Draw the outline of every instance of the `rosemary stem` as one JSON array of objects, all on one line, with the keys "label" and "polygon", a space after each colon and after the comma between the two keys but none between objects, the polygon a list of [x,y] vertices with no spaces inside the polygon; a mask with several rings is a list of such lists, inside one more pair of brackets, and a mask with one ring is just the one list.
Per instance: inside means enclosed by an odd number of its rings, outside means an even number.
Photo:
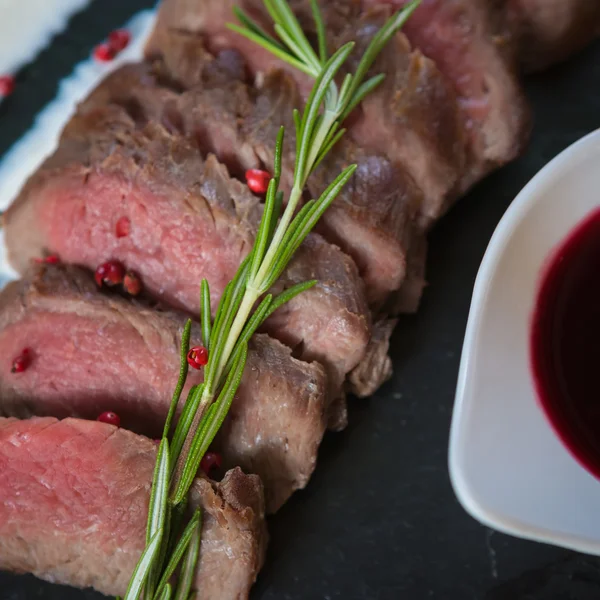
[{"label": "rosemary stem", "polygon": [[228,336],[216,370],[215,381],[219,382],[223,371],[229,359],[256,302],[260,294],[254,287],[247,286],[241,303],[235,318],[231,326],[230,334]]},{"label": "rosemary stem", "polygon": [[[233,323],[218,364],[214,380],[216,382],[215,389],[219,389],[219,382],[225,367],[248,319],[254,305],[260,294],[252,288],[247,287],[243,298]],[[207,410],[213,404],[215,393],[209,386],[205,386],[199,405],[191,424],[177,461],[173,481],[173,489],[176,489],[186,464],[193,440]]]},{"label": "rosemary stem", "polygon": [[302,182],[296,182],[292,188],[289,200],[284,212],[276,229],[272,240],[266,253],[260,268],[256,276],[253,281],[249,282],[249,286],[260,290],[262,282],[264,282],[271,267],[276,254],[286,233],[302,195],[302,191],[305,184],[305,177]]},{"label": "rosemary stem", "polygon": [[[215,373],[215,389],[218,389],[218,385],[224,369],[239,338],[256,302],[260,296],[262,285],[268,274],[275,256],[275,251],[278,249],[292,219],[296,208],[301,198],[303,186],[293,185],[288,203],[275,232],[273,239],[265,256],[260,269],[253,281],[248,281],[242,300],[232,324]],[[195,434],[207,410],[214,401],[214,392],[210,386],[206,386],[203,391],[201,400],[198,407],[178,458],[174,475],[173,490],[177,487],[189,454]]]},{"label": "rosemary stem", "polygon": [[336,112],[326,109],[323,114],[323,120],[315,135],[307,161],[306,174],[306,180],[311,172],[317,158],[322,149],[323,144],[326,138],[339,115]]},{"label": "rosemary stem", "polygon": [[[301,197],[302,187],[294,186],[290,194],[290,198],[259,271],[253,281],[248,281],[242,300],[232,324],[215,373],[214,383],[217,390],[225,367],[249,317],[256,302],[260,296],[262,284],[265,280],[275,256],[275,252],[280,245]],[[198,408],[194,416],[177,461],[173,479],[173,490],[177,487],[189,454],[195,434],[207,410],[214,401],[214,390],[208,385],[204,388]]]},{"label": "rosemary stem", "polygon": [[171,485],[171,490],[176,490],[185,467],[192,443],[196,432],[207,410],[214,400],[214,395],[209,391],[207,395],[205,387],[200,402],[194,416],[187,435],[185,439],[181,450],[178,457]]}]

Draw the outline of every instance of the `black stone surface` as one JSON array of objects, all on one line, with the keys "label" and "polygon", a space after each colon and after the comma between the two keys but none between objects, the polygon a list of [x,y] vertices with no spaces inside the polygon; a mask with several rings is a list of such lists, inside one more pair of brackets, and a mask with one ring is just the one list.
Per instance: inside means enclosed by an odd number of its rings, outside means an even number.
[{"label": "black stone surface", "polygon": [[[344,433],[328,435],[321,449],[319,466],[308,488],[298,494],[270,521],[271,542],[266,565],[253,591],[254,600],[396,600],[444,599],[449,600],[586,600],[600,597],[600,562],[556,548],[507,537],[480,526],[461,509],[452,493],[447,470],[447,442],[458,366],[472,289],[478,266],[495,226],[515,195],[544,164],[576,139],[600,126],[600,42],[566,64],[528,80],[526,86],[536,116],[530,148],[520,160],[489,177],[463,199],[432,233],[429,263],[429,287],[419,314],[401,321],[393,338],[394,378],[369,400],[351,402],[350,425]],[[55,96],[57,84],[112,28],[122,25],[135,11],[153,4],[143,0],[101,0],[73,19],[70,27],[35,62],[21,70],[16,93],[0,105],[0,156],[29,128],[37,111]],[[93,600],[103,596],[39,582],[33,577],[0,573],[0,600]]]}]

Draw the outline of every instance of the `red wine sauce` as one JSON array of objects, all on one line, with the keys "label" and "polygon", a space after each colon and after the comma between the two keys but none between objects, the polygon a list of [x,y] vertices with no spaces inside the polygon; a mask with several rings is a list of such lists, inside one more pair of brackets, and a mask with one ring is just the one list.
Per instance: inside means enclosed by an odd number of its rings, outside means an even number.
[{"label": "red wine sauce", "polygon": [[600,210],[595,212],[577,227],[554,253],[544,273],[539,291],[531,329],[531,358],[538,396],[548,417],[562,440],[580,462],[596,476],[600,478]]}]

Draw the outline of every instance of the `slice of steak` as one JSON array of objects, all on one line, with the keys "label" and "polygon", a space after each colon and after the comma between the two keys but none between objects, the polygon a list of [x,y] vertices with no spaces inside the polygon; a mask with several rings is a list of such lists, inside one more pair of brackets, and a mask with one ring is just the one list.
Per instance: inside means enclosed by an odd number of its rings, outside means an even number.
[{"label": "slice of steak", "polygon": [[[88,273],[77,267],[47,266],[39,269],[24,279],[10,284],[0,295],[0,355],[4,357],[0,365],[0,413],[24,418],[32,415],[73,416],[94,419],[105,410],[119,413],[124,427],[154,437],[160,436],[179,372],[179,346],[186,318],[181,314],[157,311],[139,302],[131,302],[115,294],[101,293]],[[317,451],[326,427],[326,377],[319,363],[308,364],[292,358],[289,348],[264,334],[256,334],[251,342],[247,366],[241,385],[215,447],[222,453],[225,467],[241,466],[245,471],[259,474],[265,484],[268,512],[274,512],[286,501],[294,490],[305,486],[316,465]],[[11,373],[12,360],[25,348],[30,350],[31,363],[23,373]],[[191,368],[183,398],[191,385],[201,381],[201,374]],[[193,325],[192,342],[200,340],[200,327]]]},{"label": "slice of steak", "polygon": [[[330,153],[308,181],[308,192],[316,198],[348,164],[357,164],[357,171],[322,218],[319,229],[328,240],[337,244],[353,258],[366,285],[367,301],[375,312],[383,307],[391,314],[416,311],[425,284],[424,273],[427,242],[424,230],[416,220],[423,202],[423,194],[404,168],[378,153],[362,149],[346,136]],[[284,153],[283,176],[289,187],[292,180],[294,156],[290,149],[295,147],[294,127],[291,118],[293,107],[299,106],[298,90],[292,77],[284,70],[274,70],[265,76],[260,89],[253,91],[243,84],[231,83],[228,89],[222,81],[213,89],[209,75],[186,81],[194,88],[181,96],[181,119],[188,134],[204,140],[216,140],[206,149],[227,157],[229,148],[245,148],[238,156],[238,164],[244,165],[243,158],[252,155],[259,164],[247,162],[245,168],[273,164],[275,140],[281,123],[291,138]],[[174,37],[185,37],[189,46],[191,36],[174,33],[169,46],[171,50],[177,47]],[[179,78],[180,70],[167,66],[169,75]],[[212,123],[219,123],[220,136],[210,131]],[[151,96],[151,92],[145,84],[139,98]],[[172,60],[172,65],[184,65],[185,61]],[[147,71],[144,80],[147,84],[149,78]],[[212,64],[208,59],[207,71]]]},{"label": "slice of steak", "polygon": [[[349,134],[359,146],[387,155],[393,163],[402,165],[423,191],[424,195],[420,210],[427,224],[446,209],[447,195],[457,189],[466,167],[466,137],[454,90],[437,69],[434,63],[418,51],[412,51],[404,35],[399,32],[374,63],[372,73],[386,73],[386,81],[364,101],[349,123]],[[151,58],[172,52],[173,32],[204,35],[208,48],[216,53],[224,49],[235,49],[242,53],[260,88],[266,73],[276,67],[285,69],[295,78],[304,97],[309,93],[312,83],[305,75],[272,57],[268,52],[226,28],[226,24],[234,19],[233,6],[239,4],[265,27],[269,28],[270,20],[260,0],[165,0],[160,10],[155,31],[148,44],[146,54]],[[351,39],[357,41],[359,47],[353,56],[356,61],[372,37],[391,12],[390,6],[379,6],[365,11],[356,0],[336,0],[321,4],[332,50]],[[298,0],[291,5],[310,37],[314,27],[308,0]]]},{"label": "slice of steak", "polygon": [[[111,596],[124,595],[131,574],[144,547],[147,515],[156,449],[152,441],[108,424],[72,419],[35,418],[28,420],[0,419],[0,569],[32,574],[49,581],[85,588],[90,587]],[[197,590],[197,598],[231,600],[246,598],[264,560],[267,538],[261,482],[257,476],[244,474],[237,468],[228,472],[219,484],[202,477],[196,480],[191,491],[191,508],[201,507],[203,516],[200,558],[194,586]]]},{"label": "slice of steak", "polygon": [[[64,262],[80,264],[93,269],[108,259],[117,259],[142,276],[146,291],[168,304],[198,315],[199,305],[198,284],[205,277],[210,283],[214,309],[221,292],[251,248],[263,206],[242,182],[231,178],[226,168],[211,155],[204,161],[195,147],[182,136],[170,133],[156,121],[139,126],[120,106],[110,105],[78,113],[66,127],[58,149],[31,178],[4,217],[9,258],[17,270],[23,271],[32,257],[39,256],[44,249],[59,255]],[[289,303],[265,325],[268,332],[290,344],[303,359],[324,363],[331,378],[332,394],[337,394],[345,376],[363,357],[370,335],[370,320],[361,279],[352,259],[314,233],[299,250],[280,280],[284,287],[315,278],[318,285]],[[124,216],[129,219],[132,228],[128,236],[116,237],[116,221]]]},{"label": "slice of steak", "polygon": [[[465,190],[487,172],[513,159],[522,151],[529,134],[529,113],[517,80],[514,56],[514,40],[511,35],[504,10],[504,0],[423,0],[403,29],[411,44],[436,63],[440,70],[454,86],[464,118],[464,126],[470,141],[470,165],[461,184],[461,191]],[[407,4],[409,0],[363,0],[366,5],[390,5],[397,7]]]},{"label": "slice of steak", "polygon": [[557,62],[564,60],[600,35],[600,3],[595,0],[507,0],[507,8],[512,27],[519,39],[519,60],[526,71],[534,71],[543,69]]},{"label": "slice of steak", "polygon": [[[423,195],[408,172],[378,152],[360,148],[350,137],[346,137],[335,147],[309,179],[307,187],[311,197],[318,197],[348,164],[357,164],[357,170],[328,210],[321,219],[320,230],[327,239],[338,245],[354,259],[364,280],[369,304],[374,309],[380,307],[389,296],[400,288],[406,275],[407,254],[413,237],[422,236],[416,224],[417,215],[422,205]],[[302,105],[292,76],[278,69],[267,74],[260,89],[254,93],[253,111],[244,118],[243,138],[252,140],[256,153],[264,164],[274,164],[274,143],[280,123],[284,125],[289,136],[288,149],[296,148],[291,109]],[[290,151],[286,156],[287,179],[291,183],[295,156]]]},{"label": "slice of steak", "polygon": [[[274,71],[267,75],[260,89],[254,89],[237,77],[223,78],[223,57],[212,57],[203,47],[202,38],[172,31],[168,46],[169,55],[151,65],[127,65],[107,78],[86,101],[81,109],[87,110],[113,102],[125,107],[133,118],[145,122],[153,120],[169,124],[195,140],[203,154],[213,153],[239,176],[250,168],[272,168],[276,138],[281,124],[286,127],[283,172],[283,187],[290,189],[293,177],[295,144],[292,109],[302,105],[294,80],[283,71]],[[358,170],[322,218],[319,232],[353,258],[365,283],[367,299],[371,307],[381,306],[390,293],[398,290],[405,277],[408,250],[412,236],[417,235],[414,221],[423,196],[410,176],[379,153],[362,150],[349,137],[339,144],[309,180],[308,192],[316,198],[347,164],[357,163]],[[176,88],[182,84],[190,87],[185,93],[177,93]],[[187,56],[197,57],[193,69]],[[232,51],[226,57],[233,62]]]},{"label": "slice of steak", "polygon": [[[376,91],[363,101],[350,128],[350,133],[359,144],[386,152],[395,165],[404,165],[423,191],[423,200],[420,207],[421,219],[424,225],[428,226],[443,214],[454,199],[467,167],[467,138],[461,113],[452,87],[439,71],[437,65],[419,50],[413,50],[404,33],[398,33],[393,37],[375,62],[369,74],[385,73],[386,78]],[[355,41],[357,45],[353,58],[357,64],[374,35],[392,13],[390,5],[371,6],[350,18],[335,37],[336,48],[349,41]],[[337,0],[340,6],[353,5],[351,0]],[[336,3],[327,5],[329,15]]]}]

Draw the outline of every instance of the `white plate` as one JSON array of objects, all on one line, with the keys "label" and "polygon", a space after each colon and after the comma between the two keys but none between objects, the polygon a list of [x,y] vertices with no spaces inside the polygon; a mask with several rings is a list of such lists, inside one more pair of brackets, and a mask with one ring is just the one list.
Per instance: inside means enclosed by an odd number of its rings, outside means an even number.
[{"label": "white plate", "polygon": [[537,400],[529,363],[529,328],[542,268],[552,251],[583,218],[600,205],[600,134],[598,130],[569,147],[537,174],[512,203],[495,231],[482,262],[475,285],[463,349],[450,437],[449,464],[451,479],[458,498],[466,510],[479,521],[500,531],[585,552],[600,554],[600,483],[577,462],[555,434]]}]

